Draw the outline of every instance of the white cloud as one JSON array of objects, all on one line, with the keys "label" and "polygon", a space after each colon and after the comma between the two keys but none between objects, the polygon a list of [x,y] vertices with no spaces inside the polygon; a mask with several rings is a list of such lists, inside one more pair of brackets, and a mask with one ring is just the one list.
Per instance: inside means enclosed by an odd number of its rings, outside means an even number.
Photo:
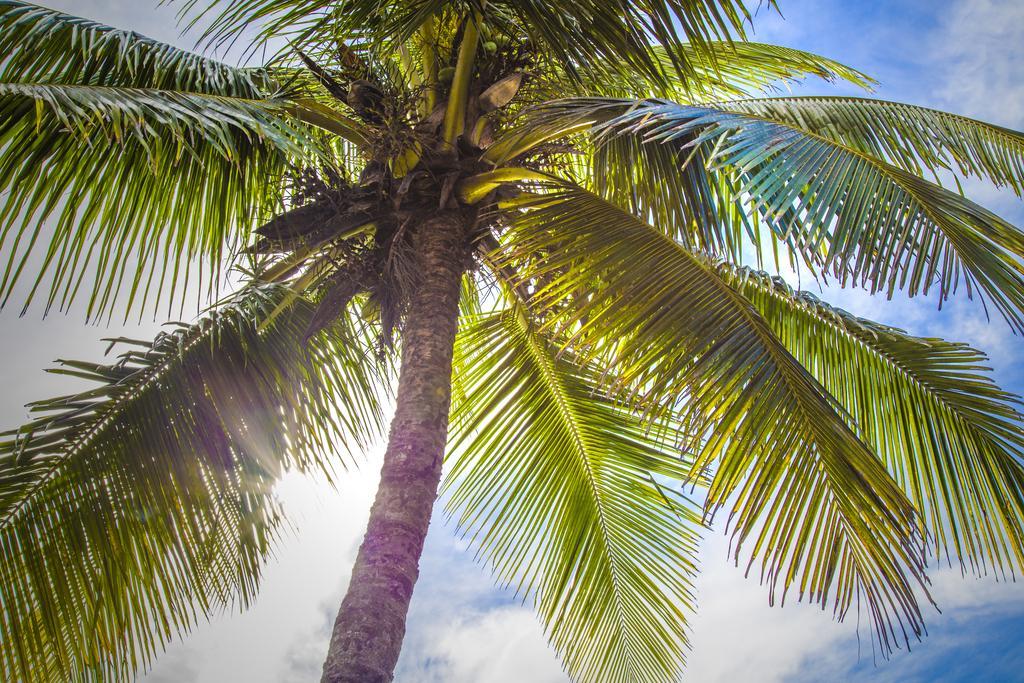
[{"label": "white cloud", "polygon": [[196,683],[199,679],[199,668],[196,654],[191,647],[184,645],[176,652],[159,657],[159,664],[155,670],[146,677],[146,683]]},{"label": "white cloud", "polygon": [[419,670],[406,671],[406,680],[426,683],[434,681],[449,683],[519,683],[523,681],[534,683],[559,683],[567,679],[548,646],[540,626],[532,610],[524,607],[502,607],[488,611],[459,617],[432,632],[433,650],[431,657],[422,661]]},{"label": "white cloud", "polygon": [[937,92],[938,97],[952,110],[1012,127],[1024,127],[1024,48],[1024,4],[1016,0],[969,0],[949,5],[943,9],[944,23],[932,42],[932,64],[942,71],[944,84]]},{"label": "white cloud", "polygon": [[[995,581],[990,577],[978,578],[961,576],[959,570],[946,568],[933,574],[931,592],[943,612],[941,616],[929,609],[924,614],[930,634],[920,642],[912,642],[910,652],[904,649],[895,653],[890,661],[873,662],[870,653],[859,663],[844,655],[844,647],[849,652],[851,643],[837,642],[833,648],[811,653],[805,658],[797,674],[784,680],[799,681],[848,680],[904,683],[908,681],[967,680],[987,675],[1006,679],[994,671],[1014,672],[1015,679],[1024,664],[1024,653],[1017,647],[1008,652],[1000,649],[1006,645],[1005,634],[999,633],[1001,620],[1009,619],[1016,625],[1024,608],[1024,593],[1017,584]],[[788,647],[799,648],[799,643],[790,643]],[[1001,666],[996,666],[991,660],[1001,660]]]},{"label": "white cloud", "polygon": [[[870,635],[862,626],[858,644],[855,614],[840,624],[818,606],[790,601],[784,607],[768,605],[767,589],[759,584],[755,572],[748,578],[727,559],[727,539],[718,532],[708,535],[701,554],[702,572],[697,580],[699,608],[692,622],[692,646],[683,680],[708,683],[756,680],[765,682],[873,679],[883,681],[928,680],[908,676],[927,670],[955,650],[967,648],[979,637],[979,625],[997,616],[1020,614],[1024,607],[1024,593],[1017,584],[961,576],[958,570],[935,571],[930,591],[944,613],[925,608],[925,618],[932,635],[913,645],[913,652],[898,651],[890,662],[880,661],[873,669]],[[507,595],[495,594],[487,577],[440,527],[431,534],[431,549],[414,599],[408,634],[396,680],[417,683],[499,683],[525,681],[544,683],[567,680],[554,653],[547,647],[540,624],[528,607],[508,603]]]},{"label": "white cloud", "polygon": [[743,578],[743,571],[727,560],[727,543],[722,533],[713,533],[705,539],[701,560],[702,572],[698,580],[698,609],[693,622],[693,651],[689,657],[685,679],[710,683],[721,681],[780,681],[798,672],[803,661],[817,653],[833,649],[850,636],[850,624],[835,624],[827,613],[807,604],[787,603],[784,608],[768,608],[768,590],[757,582],[756,568],[748,579]]},{"label": "white cloud", "polygon": [[830,613],[812,605],[789,602],[783,607],[768,607],[767,589],[758,584],[755,570],[744,580],[742,570],[725,561],[727,544],[721,533],[707,538],[702,556],[703,572],[698,581],[699,609],[693,623],[693,650],[683,679],[708,683],[757,680],[766,683],[786,681],[861,680],[898,681],[925,680],[915,675],[930,669],[954,652],[965,649],[985,634],[977,626],[999,616],[1020,614],[1024,607],[1024,594],[1018,585],[986,578],[962,577],[959,570],[947,569],[934,572],[930,591],[943,613],[924,607],[926,624],[932,633],[920,643],[912,640],[912,651],[898,650],[889,662],[879,660],[873,668],[870,633],[862,627],[858,644],[855,613],[842,623],[833,622]]},{"label": "white cloud", "polygon": [[[451,528],[442,523],[442,513],[436,512],[421,563],[421,573],[411,605],[406,640],[396,674],[396,680],[420,683],[521,680],[544,682],[565,680],[554,654],[549,648],[539,623],[530,608],[521,604],[511,592],[497,589],[488,570],[476,562],[466,543],[453,536]],[[537,672],[537,676],[502,679],[501,675],[514,676],[519,670]],[[504,665],[509,667],[509,673],[498,675]]]}]

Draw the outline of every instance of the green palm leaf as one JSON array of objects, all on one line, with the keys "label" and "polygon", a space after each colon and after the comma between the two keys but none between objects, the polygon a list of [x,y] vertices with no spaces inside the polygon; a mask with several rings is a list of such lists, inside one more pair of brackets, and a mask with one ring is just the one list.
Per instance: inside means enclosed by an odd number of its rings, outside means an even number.
[{"label": "green palm leaf", "polygon": [[0,52],[6,56],[0,68],[0,80],[5,82],[85,84],[166,89],[256,99],[274,87],[265,70],[235,67],[150,39],[135,32],[122,30],[18,0],[0,0]]},{"label": "green palm leaf", "polygon": [[1001,390],[991,379],[982,353],[966,345],[932,338],[917,338],[828,306],[809,294],[793,291],[781,281],[762,274],[723,268],[721,274],[755,306],[789,350],[845,408],[854,429],[882,456],[893,476],[924,516],[936,555],[954,553],[963,567],[968,561],[976,572],[987,572],[990,567],[1002,573],[1024,567],[1024,436],[1020,429],[1020,399]]},{"label": "green palm leaf", "polygon": [[[244,0],[240,2],[181,0],[181,15],[191,17],[190,26],[204,23],[203,39],[213,46],[223,46],[237,40],[247,28],[256,23],[262,25],[256,44],[264,44],[275,38],[286,37],[294,45],[322,45],[338,39],[358,39],[359,46],[385,53],[411,37],[431,16],[455,20],[476,14],[508,35],[525,35],[571,77],[577,78],[598,65],[622,74],[638,73],[657,82],[666,83],[670,73],[687,74],[695,72],[684,46],[689,42],[691,51],[701,51],[705,65],[713,56],[713,51],[703,52],[705,44],[743,34],[750,15],[743,2],[702,0],[658,0],[651,2],[583,0],[544,2],[536,0],[462,0],[424,0],[381,2],[374,0]],[[664,63],[651,44],[651,37],[669,49]]]},{"label": "green palm leaf", "polygon": [[326,150],[310,127],[293,117],[296,105],[260,91],[264,78],[253,72],[234,69],[131,34],[20,3],[0,3],[0,50],[11,57],[0,64],[0,235],[4,263],[0,270],[0,297],[7,302],[27,273],[37,271],[27,283],[26,303],[43,290],[47,305],[67,306],[83,292],[87,294],[89,315],[107,314],[118,297],[132,307],[179,292],[186,274],[199,261],[212,287],[225,251],[239,244],[255,220],[281,199],[280,178],[292,163],[315,158]]},{"label": "green palm leaf", "polygon": [[687,642],[686,619],[693,606],[692,590],[699,519],[689,502],[669,489],[685,477],[689,467],[681,459],[671,434],[649,429],[642,421],[603,393],[599,376],[592,366],[573,362],[536,331],[518,306],[466,320],[459,335],[455,374],[457,391],[452,423],[450,463],[444,484],[450,511],[501,581],[532,597],[552,643],[575,681],[676,681]]},{"label": "green palm leaf", "polygon": [[[785,83],[812,76],[831,82],[841,80],[867,89],[875,83],[869,76],[839,62],[805,51],[777,45],[744,41],[708,41],[698,45],[683,43],[673,49],[690,68],[684,76],[674,73],[667,49],[655,45],[653,51],[668,81],[667,86],[635,73],[624,76],[608,68],[598,77],[586,78],[579,88],[580,94],[635,98],[656,97],[701,102],[755,96]],[[550,87],[551,99],[565,98],[565,85],[560,84]]]},{"label": "green palm leaf", "polygon": [[[633,139],[598,157],[595,177],[603,178],[615,202],[694,235],[693,246],[715,252],[715,243],[699,236],[719,230],[714,222],[723,221],[726,230],[760,244],[764,232],[745,224],[737,225],[722,217],[742,213],[746,203],[765,220],[771,241],[784,246],[816,272],[865,285],[873,292],[925,294],[936,288],[942,301],[962,287],[994,305],[1015,329],[1024,329],[1024,234],[997,215],[864,149],[883,150],[884,117],[876,117],[875,130],[862,130],[864,140],[852,147],[829,135],[749,114],[730,111],[730,105],[688,106],[659,101],[624,101],[576,99],[548,105],[539,118],[549,128],[590,122],[601,137]],[[929,132],[909,137],[905,154],[916,154],[920,163],[933,166],[940,151],[948,152],[981,174],[989,164],[1002,183],[1019,172],[1020,134],[991,135],[991,127],[964,119],[939,140],[941,118],[925,109],[914,122]],[[628,175],[639,166],[641,184],[631,190]],[[890,152],[896,162],[902,153]],[[923,141],[932,136],[930,149]]]},{"label": "green palm leaf", "polygon": [[[517,218],[498,262],[519,268],[522,277],[537,289],[535,305],[572,347],[609,358],[624,390],[639,392],[643,402],[677,406],[707,430],[691,471],[696,474],[716,464],[706,503],[708,517],[729,501],[737,554],[751,543],[751,564],[760,557],[762,577],[771,586],[773,599],[791,589],[814,602],[834,604],[834,613],[841,619],[853,604],[867,605],[875,635],[884,652],[923,628],[914,588],[923,581],[914,509],[870,448],[848,428],[840,405],[791,355],[758,312],[707,263],[653,227],[592,194],[569,187],[560,190]],[[577,306],[563,310],[562,303],[574,295],[586,297]]]},{"label": "green palm leaf", "polygon": [[786,97],[734,101],[716,105],[733,112],[746,114],[797,128],[833,140],[859,152],[870,155],[918,175],[926,175],[944,171],[986,179],[1001,187],[1010,187],[1019,197],[1024,191],[1024,133],[946,112],[884,100],[848,97]]},{"label": "green palm leaf", "polygon": [[263,562],[279,529],[280,511],[271,491],[276,478],[285,467],[335,469],[327,455],[349,446],[360,447],[383,423],[372,370],[343,326],[324,333],[307,355],[300,343],[314,308],[300,300],[261,334],[255,325],[281,301],[282,291],[252,289],[193,326],[182,326],[150,343],[122,340],[131,347],[112,365],[66,361],[58,372],[87,380],[91,386],[75,394],[31,404],[40,417],[0,440],[0,672],[5,680],[69,680],[90,671],[101,679],[130,678],[176,635],[188,630],[198,619],[233,604],[246,605],[256,591]]}]

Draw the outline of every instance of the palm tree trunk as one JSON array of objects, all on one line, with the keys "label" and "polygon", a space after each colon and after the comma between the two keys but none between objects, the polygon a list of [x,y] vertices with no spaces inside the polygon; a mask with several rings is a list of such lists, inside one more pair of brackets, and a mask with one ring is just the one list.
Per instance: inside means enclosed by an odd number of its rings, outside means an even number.
[{"label": "palm tree trunk", "polygon": [[414,238],[417,249],[420,282],[411,299],[402,334],[402,357],[396,408],[376,499],[372,508],[367,530],[353,569],[347,593],[337,615],[322,678],[323,683],[383,683],[391,681],[405,632],[406,615],[419,569],[419,561],[438,488],[446,440],[450,402],[453,348],[457,325],[461,277],[466,267],[466,232],[464,215],[453,210],[436,214],[420,225]]}]

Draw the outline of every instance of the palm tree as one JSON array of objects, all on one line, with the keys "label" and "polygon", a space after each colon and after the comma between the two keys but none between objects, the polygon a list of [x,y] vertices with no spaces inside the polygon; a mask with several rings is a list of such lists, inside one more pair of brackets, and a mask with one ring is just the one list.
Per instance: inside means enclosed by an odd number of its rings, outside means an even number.
[{"label": "palm tree", "polygon": [[1024,441],[1018,400],[991,381],[982,353],[961,343],[919,338],[838,310],[761,270],[788,271],[885,294],[951,296],[961,287],[1024,332],[1024,234],[947,186],[967,176],[1024,191],[1024,134],[951,114],[860,97],[764,97],[778,83],[810,76],[870,87],[867,75],[814,54],[742,40],[750,15],[735,0],[415,0],[247,0],[181,8],[213,52],[255,32],[252,51],[281,49],[264,67],[239,67],[16,0],[0,0],[0,239],[5,257],[0,295],[7,304],[82,305],[93,319],[182,308],[186,296],[212,302],[195,323],[178,323],[152,341],[112,339],[120,354],[108,363],[63,361],[58,371],[89,383],[77,393],[30,404],[39,415],[0,442],[0,672],[11,681],[129,678],[205,615],[250,602],[283,521],[272,483],[285,468],[324,471],[343,489],[340,471],[380,432],[397,370],[396,404],[378,494],[324,663],[324,681],[386,681],[392,678],[432,508],[440,492],[455,525],[500,580],[531,600],[569,675],[581,681],[675,681],[683,665],[700,533],[725,506],[734,547],[780,602],[793,594],[844,615],[863,609],[882,654],[922,635],[928,564],[944,559],[979,573],[1006,574],[1024,566]]}]

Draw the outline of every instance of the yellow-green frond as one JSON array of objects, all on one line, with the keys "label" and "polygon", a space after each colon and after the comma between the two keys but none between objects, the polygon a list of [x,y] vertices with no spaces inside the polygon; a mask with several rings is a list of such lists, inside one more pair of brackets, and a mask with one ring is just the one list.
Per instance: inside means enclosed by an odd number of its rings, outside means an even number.
[{"label": "yellow-green frond", "polygon": [[[791,591],[811,601],[831,605],[840,619],[855,605],[867,606],[875,636],[885,652],[923,629],[916,589],[923,586],[921,543],[914,508],[870,448],[848,426],[835,399],[792,356],[759,313],[706,262],[643,221],[582,189],[567,187],[535,209],[524,209],[507,236],[501,262],[520,268],[521,278],[537,291],[530,300],[569,347],[608,359],[623,392],[639,395],[638,404],[671,405],[704,426],[692,474],[715,468],[706,503],[708,516],[729,504],[737,555],[746,549],[776,599]],[[566,309],[568,299],[579,303]]]},{"label": "yellow-green frond", "polygon": [[181,326],[148,342],[118,340],[126,350],[111,364],[64,361],[58,372],[87,380],[91,385],[78,393],[31,404],[38,418],[0,440],[0,679],[28,681],[72,680],[90,671],[98,680],[129,679],[174,637],[186,632],[200,619],[233,605],[246,605],[257,589],[263,563],[279,530],[280,512],[271,487],[283,469],[317,467],[329,473],[341,462],[330,454],[361,446],[383,423],[372,369],[343,325],[322,333],[308,352],[301,343],[314,307],[299,300],[264,333],[256,329],[282,297],[280,289],[252,290],[193,325]]},{"label": "yellow-green frond", "polygon": [[915,504],[927,526],[932,552],[981,573],[1014,573],[1024,567],[1024,437],[1019,398],[1000,389],[991,378],[984,354],[965,344],[912,336],[828,306],[808,293],[795,292],[779,280],[763,274],[723,267],[722,275],[756,307],[788,349],[843,406],[851,425],[885,462],[892,475]]},{"label": "yellow-green frond", "polygon": [[188,277],[195,291],[214,283],[225,255],[241,244],[256,220],[280,200],[282,175],[294,164],[323,157],[327,149],[312,128],[295,117],[294,104],[263,89],[270,82],[257,72],[229,67],[129,33],[17,2],[3,2],[0,9],[0,143],[0,300],[43,298],[47,306],[66,306],[84,296],[90,316],[112,313],[115,302],[130,309],[157,302],[166,304],[183,291],[186,274],[200,273],[201,284]]},{"label": "yellow-green frond", "polygon": [[[636,98],[657,97],[690,102],[719,101],[743,97],[753,97],[807,77],[815,77],[831,82],[840,80],[862,88],[869,88],[875,83],[869,76],[837,61],[809,52],[783,46],[745,41],[709,41],[699,45],[685,43],[671,47],[690,68],[683,74],[674,73],[667,47],[655,46],[653,51],[667,77],[667,83],[645,78],[642,73],[620,74],[610,69],[600,75],[588,73],[578,88],[580,95]],[[566,97],[564,85],[562,91],[551,91],[552,98]]]},{"label": "yellow-green frond", "polygon": [[518,306],[465,320],[458,338],[455,371],[456,390],[445,489],[449,511],[500,582],[532,599],[549,638],[575,681],[637,682],[677,680],[687,645],[686,623],[694,601],[692,591],[699,517],[678,489],[690,466],[679,452],[677,432],[651,429],[603,391],[598,371],[590,365],[576,363],[536,331]]}]

